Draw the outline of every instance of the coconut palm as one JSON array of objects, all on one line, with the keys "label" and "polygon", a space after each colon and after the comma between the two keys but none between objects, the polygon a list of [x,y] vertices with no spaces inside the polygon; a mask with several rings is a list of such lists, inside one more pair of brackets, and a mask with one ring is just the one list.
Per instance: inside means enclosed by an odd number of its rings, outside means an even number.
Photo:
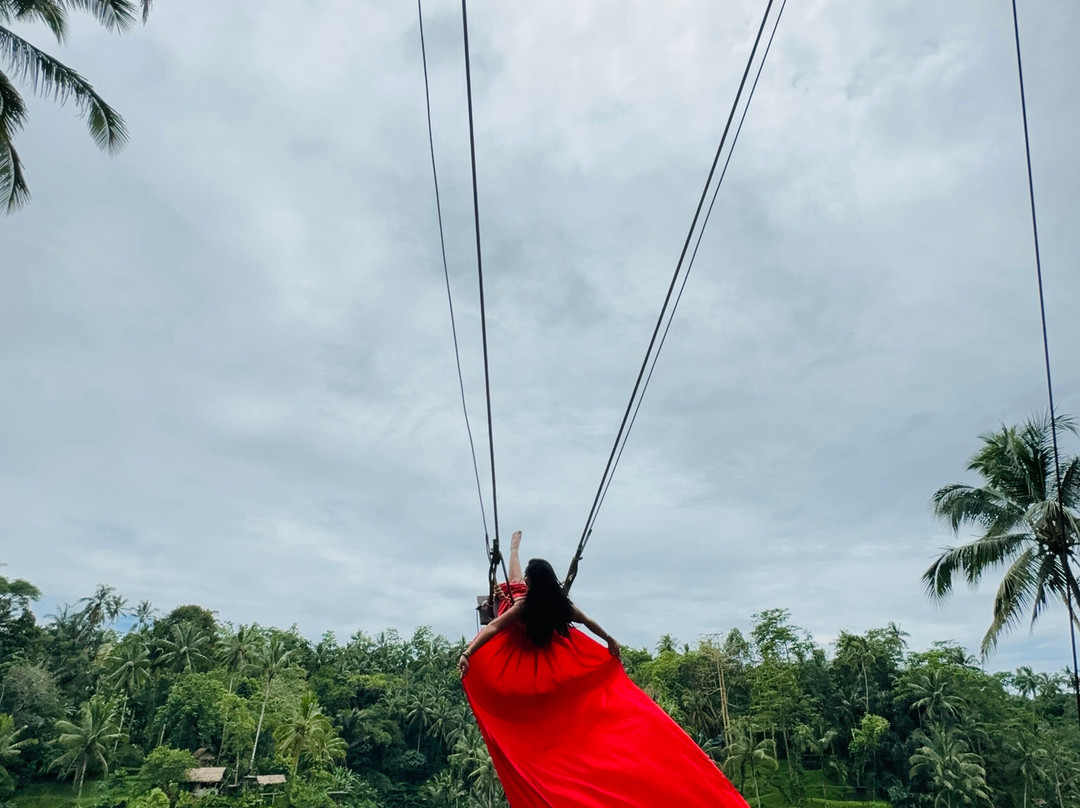
[{"label": "coconut palm", "polygon": [[[1080,603],[1080,591],[1076,578],[1078,535],[1077,510],[1080,505],[1080,457],[1064,458],[1058,487],[1050,420],[1032,418],[1019,427],[1007,427],[981,436],[984,445],[967,466],[985,480],[983,485],[950,484],[939,489],[932,497],[934,513],[958,532],[964,524],[977,528],[981,535],[968,544],[944,550],[922,577],[929,597],[942,600],[952,592],[955,577],[961,574],[969,584],[975,584],[990,570],[1008,564],[993,602],[993,620],[983,639],[981,649],[984,656],[992,650],[1002,632],[1015,626],[1029,609],[1033,625],[1051,598],[1072,601],[1070,615],[1077,622],[1076,604]],[[1058,426],[1075,433],[1075,423],[1070,417],[1057,418]]]},{"label": "coconut palm", "polygon": [[86,118],[91,136],[100,149],[112,155],[124,146],[128,137],[125,124],[120,115],[106,103],[85,78],[6,27],[12,23],[44,25],[62,45],[68,32],[67,14],[71,9],[89,12],[107,29],[117,32],[128,30],[137,20],[140,10],[144,23],[148,16],[152,0],[0,0],[0,152],[0,205],[6,213],[23,206],[29,200],[29,191],[20,158],[14,146],[14,139],[27,120],[26,105],[15,84],[27,85],[40,95],[53,97],[62,103],[71,99]]},{"label": "coconut palm", "polygon": [[248,672],[252,667],[262,646],[263,639],[254,626],[245,626],[241,625],[235,632],[226,636],[219,649],[219,658],[229,675],[229,693],[233,691],[236,678]]},{"label": "coconut palm", "polygon": [[210,666],[210,655],[211,637],[191,621],[172,625],[172,638],[160,640],[161,652],[157,661],[161,667],[179,673],[195,672]]},{"label": "coconut palm", "polygon": [[1022,808],[1028,808],[1029,794],[1037,782],[1048,779],[1046,768],[1050,755],[1042,742],[1034,733],[1018,732],[1016,736],[1007,741],[1005,746],[1010,755],[1011,762],[1023,780],[1024,786]]},{"label": "coconut palm", "polygon": [[124,697],[119,712],[119,730],[122,731],[128,700],[146,685],[150,676],[150,659],[148,647],[137,635],[130,635],[126,640],[113,647],[107,661],[110,671],[107,676],[108,683]]},{"label": "coconut palm", "polygon": [[274,678],[290,664],[291,650],[285,648],[283,641],[279,636],[273,636],[262,648],[257,661],[265,681],[264,694],[256,731],[249,768],[254,766],[254,761],[264,719],[266,706],[269,699],[270,686]]},{"label": "coconut palm", "polygon": [[287,720],[275,730],[274,737],[280,751],[292,758],[292,772],[295,778],[302,756],[315,763],[331,762],[335,758],[344,756],[346,746],[344,741],[337,736],[329,719],[322,711],[314,694],[309,691],[302,696],[300,703]]},{"label": "coconut palm", "polygon": [[919,746],[909,760],[911,765],[910,776],[926,775],[932,790],[934,808],[960,808],[960,806],[987,805],[991,803],[991,791],[986,782],[986,773],[981,758],[970,751],[967,744],[957,731],[936,725],[931,727],[929,733],[918,730],[914,736]]},{"label": "coconut palm", "polygon": [[20,754],[23,747],[30,743],[32,739],[25,739],[19,740],[19,736],[28,726],[16,727],[13,716],[0,713],[0,766],[6,761],[16,757]]},{"label": "coconut palm", "polygon": [[966,704],[963,698],[953,692],[952,684],[946,672],[941,668],[935,667],[919,673],[897,687],[897,700],[909,701],[910,707],[918,711],[921,725],[924,718],[930,723],[936,723],[946,720],[956,720]]},{"label": "coconut palm", "polygon": [[756,743],[752,731],[740,722],[732,723],[732,731],[725,752],[725,756],[722,767],[729,777],[733,778],[738,773],[741,791],[745,782],[747,769],[749,770],[754,786],[757,808],[761,807],[761,799],[757,771],[760,766],[777,767],[775,742],[767,738]]},{"label": "coconut palm", "polygon": [[88,769],[97,764],[107,775],[108,765],[105,754],[108,742],[116,740],[121,734],[115,719],[115,709],[112,703],[101,696],[94,696],[81,707],[79,724],[64,720],[59,721],[56,726],[60,733],[58,742],[65,750],[49,767],[59,769],[64,774],[74,773],[80,804],[83,786]]},{"label": "coconut palm", "polygon": [[866,714],[870,713],[868,669],[877,659],[876,651],[871,645],[867,637],[852,634],[842,631],[836,642],[837,652],[837,662],[861,671],[864,685],[864,705]]},{"label": "coconut palm", "polygon": [[153,623],[157,614],[157,609],[153,606],[149,600],[145,599],[138,603],[133,613],[136,621],[135,626],[139,632],[143,632],[149,630]]}]

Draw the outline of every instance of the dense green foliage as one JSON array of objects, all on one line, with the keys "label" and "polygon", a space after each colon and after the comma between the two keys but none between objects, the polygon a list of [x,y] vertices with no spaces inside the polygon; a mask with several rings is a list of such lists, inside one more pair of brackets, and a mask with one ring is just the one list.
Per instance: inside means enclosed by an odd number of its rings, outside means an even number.
[{"label": "dense green foliage", "polygon": [[[360,632],[341,645],[331,633],[312,643],[293,630],[229,625],[198,606],[183,606],[158,619],[147,602],[133,610],[108,586],[39,625],[30,607],[39,593],[25,582],[0,580],[0,799],[19,799],[35,783],[58,776],[71,781],[82,801],[98,808],[127,805],[133,808],[247,808],[260,802],[260,789],[248,775],[276,773],[287,777],[278,800],[300,808],[391,806],[496,806],[505,804],[487,751],[468,710],[454,667],[460,645],[421,627],[408,639],[389,631],[372,636]],[[779,608],[756,615],[749,637],[737,631],[684,646],[665,635],[655,651],[627,648],[623,656],[628,672],[722,767],[754,806],[869,804],[873,799],[899,807],[920,805],[1070,806],[1080,802],[1080,753],[1073,702],[1064,688],[1065,678],[1021,669],[1011,674],[986,674],[960,648],[946,643],[916,654],[907,651],[904,633],[894,625],[860,634],[842,633],[830,649],[821,648]],[[200,764],[227,767],[219,793],[196,795],[184,772]]]}]

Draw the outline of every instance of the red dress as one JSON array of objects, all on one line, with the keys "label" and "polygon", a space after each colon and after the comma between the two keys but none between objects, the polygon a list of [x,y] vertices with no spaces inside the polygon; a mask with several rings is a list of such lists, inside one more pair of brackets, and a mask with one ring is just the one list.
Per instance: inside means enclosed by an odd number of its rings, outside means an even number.
[{"label": "red dress", "polygon": [[[625,674],[621,664],[606,648],[572,627],[568,639],[556,634],[547,648],[537,648],[528,639],[520,622],[500,632],[473,654],[463,685],[512,808],[746,808],[747,803],[696,743]],[[500,614],[510,604],[500,604]]]}]

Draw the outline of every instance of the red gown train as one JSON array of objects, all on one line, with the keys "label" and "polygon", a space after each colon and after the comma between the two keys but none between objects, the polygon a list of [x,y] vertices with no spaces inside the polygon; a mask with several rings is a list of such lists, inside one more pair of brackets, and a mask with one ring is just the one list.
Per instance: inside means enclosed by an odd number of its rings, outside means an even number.
[{"label": "red gown train", "polygon": [[537,649],[527,638],[520,623],[501,632],[474,653],[462,683],[512,808],[747,808],[747,803],[712,761],[675,722],[629,679],[618,660],[604,647],[574,628],[567,639],[556,634],[549,648]]}]

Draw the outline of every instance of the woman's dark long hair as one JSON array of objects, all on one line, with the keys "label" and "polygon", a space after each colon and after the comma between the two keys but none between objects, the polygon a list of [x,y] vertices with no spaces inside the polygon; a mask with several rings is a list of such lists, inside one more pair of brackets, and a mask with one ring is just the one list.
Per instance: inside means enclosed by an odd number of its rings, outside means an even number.
[{"label": "woman's dark long hair", "polygon": [[528,586],[522,617],[529,640],[536,646],[545,647],[550,644],[554,633],[569,637],[569,627],[574,615],[574,608],[549,562],[543,559],[533,559],[528,562],[524,575],[528,578]]}]

